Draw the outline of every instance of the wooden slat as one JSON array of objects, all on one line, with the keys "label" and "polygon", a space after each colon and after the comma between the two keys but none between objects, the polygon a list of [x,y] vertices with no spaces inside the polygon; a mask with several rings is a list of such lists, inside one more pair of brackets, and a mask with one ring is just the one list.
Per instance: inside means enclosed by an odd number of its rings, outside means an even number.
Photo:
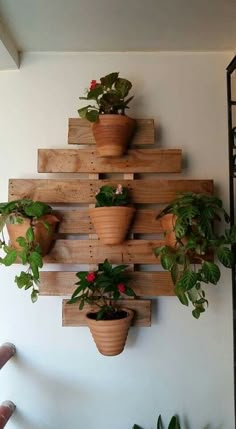
[{"label": "wooden slat", "polygon": [[71,173],[75,172],[88,173],[124,173],[122,172],[131,173],[174,173],[181,172],[181,163],[182,151],[178,149],[136,149],[130,150],[127,154],[120,158],[106,158],[98,157],[94,149],[82,149],[78,150],[66,149],[38,149],[38,172],[45,173]]},{"label": "wooden slat", "polygon": [[[94,228],[92,224],[88,213],[88,209],[83,208],[80,210],[57,210],[62,220],[59,226],[58,232],[64,234],[87,234],[94,233]],[[145,233],[147,234],[151,233],[156,234],[163,232],[159,220],[156,220],[157,213],[160,211],[156,210],[151,210],[137,209],[135,213],[133,224],[131,225],[130,232],[137,234]]]},{"label": "wooden slat", "polygon": [[[95,144],[95,142],[92,131],[92,124],[85,119],[75,118],[69,118],[68,144]],[[155,138],[154,119],[136,119],[137,123],[136,130],[131,142],[130,141],[131,145],[151,145],[155,143]]]},{"label": "wooden slat", "polygon": [[56,241],[52,249],[48,255],[44,257],[44,261],[50,263],[72,264],[77,263],[93,264],[102,263],[107,257],[112,264],[119,264],[123,263],[132,264],[157,264],[158,262],[153,252],[154,247],[165,245],[163,240],[129,240],[119,245],[102,245],[99,240],[56,240]]},{"label": "wooden slat", "polygon": [[130,188],[131,196],[133,203],[155,203],[164,204],[169,202],[174,198],[178,192],[183,192],[188,191],[209,193],[213,192],[213,180],[168,180],[164,179],[136,180],[81,180],[69,179],[65,180],[49,179],[10,179],[9,184],[9,200],[24,198],[30,198],[50,203],[86,203],[90,204],[95,202],[95,194],[99,187],[105,184],[110,184],[115,186],[119,183]]},{"label": "wooden slat", "polygon": [[[170,296],[174,295],[173,289],[173,285],[170,274],[167,272],[150,272],[132,271],[128,273],[130,278],[129,282],[129,286],[133,288],[137,296],[143,297],[162,296]],[[47,296],[71,296],[76,287],[75,284],[78,280],[76,276],[76,272],[50,271],[44,271],[40,273],[40,286],[39,284],[40,295]]]},{"label": "wooden slat", "polygon": [[[131,299],[125,300],[120,301],[120,306],[127,307],[135,311],[135,315],[132,324],[134,326],[138,326],[149,327],[151,324],[151,300],[136,300]],[[63,300],[62,326],[86,326],[85,314],[90,311],[93,307],[86,305],[83,310],[79,310],[78,304],[71,305],[67,304],[67,300]]]}]

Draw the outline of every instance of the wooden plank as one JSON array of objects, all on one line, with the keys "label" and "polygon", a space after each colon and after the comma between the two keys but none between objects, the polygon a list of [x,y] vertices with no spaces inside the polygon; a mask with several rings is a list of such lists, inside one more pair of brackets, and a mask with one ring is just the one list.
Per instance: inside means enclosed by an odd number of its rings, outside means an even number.
[{"label": "wooden plank", "polygon": [[[162,296],[170,296],[174,295],[173,288],[173,284],[169,273],[161,271],[157,272],[152,272],[132,271],[128,273],[130,277],[129,286],[133,288],[137,296],[143,297]],[[40,295],[47,296],[71,296],[76,287],[75,284],[78,280],[76,276],[76,272],[54,271],[44,271],[40,273],[40,283],[39,287]]]},{"label": "wooden plank", "polygon": [[166,179],[110,180],[83,180],[69,179],[65,180],[49,179],[9,179],[9,200],[24,198],[30,198],[48,203],[86,203],[90,204],[95,202],[95,194],[99,187],[105,184],[109,184],[115,186],[119,183],[130,188],[131,197],[134,204],[151,203],[164,204],[169,202],[175,198],[177,193],[187,191],[209,193],[213,192],[213,180],[172,180]]},{"label": "wooden plank", "polygon": [[[151,324],[151,300],[136,300],[130,299],[128,300],[121,300],[119,305],[124,307],[126,306],[131,309],[135,310],[135,315],[132,324],[134,326],[138,326],[149,327]],[[87,305],[85,306],[83,310],[79,310],[78,304],[73,304],[71,305],[67,304],[67,300],[63,300],[62,317],[63,321],[62,322],[62,326],[86,326],[85,314],[90,311],[94,307]]]},{"label": "wooden plank", "polygon": [[52,249],[48,255],[44,257],[44,262],[50,263],[73,264],[93,264],[102,263],[107,257],[112,264],[119,264],[123,263],[132,264],[157,264],[158,260],[154,255],[153,250],[155,247],[164,245],[164,240],[129,240],[119,245],[102,245],[99,240],[56,240]]},{"label": "wooden plank", "polygon": [[182,151],[178,149],[136,149],[130,150],[127,154],[120,158],[106,158],[98,157],[93,149],[82,149],[78,150],[66,149],[38,149],[38,172],[45,173],[71,173],[75,172],[88,173],[123,173],[124,171],[127,173],[176,173],[181,172],[181,165]]},{"label": "wooden plank", "polygon": [[[92,123],[85,119],[75,118],[69,118],[68,140],[68,144],[78,144],[82,145],[95,144],[95,142],[92,131]],[[136,119],[137,123],[136,130],[131,142],[131,146],[140,145],[150,145],[154,144],[155,140],[155,136],[154,119]]]},{"label": "wooden plank", "polygon": [[[62,234],[89,234],[94,233],[94,228],[90,220],[88,209],[81,208],[83,209],[67,210],[57,210],[62,220],[59,226],[58,232]],[[131,226],[130,231],[132,233],[139,234],[143,233],[150,234],[150,233],[157,234],[163,232],[160,223],[160,221],[156,219],[156,217],[159,211],[157,210],[151,210],[137,209],[135,215],[134,220]]]}]

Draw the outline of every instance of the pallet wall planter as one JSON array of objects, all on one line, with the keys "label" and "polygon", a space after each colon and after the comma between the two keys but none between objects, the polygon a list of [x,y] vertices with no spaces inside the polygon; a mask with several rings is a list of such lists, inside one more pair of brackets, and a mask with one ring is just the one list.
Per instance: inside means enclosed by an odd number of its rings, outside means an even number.
[{"label": "pallet wall planter", "polygon": [[[38,149],[38,172],[43,173],[58,173],[58,179],[9,179],[9,200],[26,197],[61,206],[60,211],[63,217],[56,242],[50,254],[45,257],[45,262],[61,264],[87,264],[91,266],[103,262],[106,257],[113,264],[124,263],[130,265],[132,281],[131,285],[139,298],[128,300],[127,306],[135,310],[135,317],[133,324],[137,326],[151,326],[151,300],[144,297],[168,296],[173,295],[173,289],[169,273],[158,271],[158,261],[154,255],[153,249],[164,242],[159,222],[155,218],[161,207],[172,200],[179,191],[187,191],[213,193],[213,181],[209,180],[167,179],[158,177],[159,173],[180,173],[182,154],[180,149],[154,149],[154,121],[150,119],[138,119],[138,126],[128,153],[123,158],[101,158],[97,156],[90,124],[84,119],[69,119],[68,143],[80,145],[75,149]],[[131,228],[129,238],[122,245],[108,246],[101,244],[94,232],[88,213],[88,207],[95,202],[95,192],[105,183],[116,185],[120,183],[129,187],[132,200],[137,209],[135,219]],[[42,272],[40,278],[40,295],[71,296],[76,279],[75,272],[68,271],[68,266],[62,271]],[[66,305],[66,300],[63,300],[62,308],[63,314],[63,326],[85,326],[85,311],[78,311],[78,305]],[[75,173],[75,178],[65,178],[65,173]],[[145,265],[153,266],[153,270],[146,272]],[[145,173],[145,179],[137,177],[139,173]],[[78,177],[77,173],[84,173],[84,178]],[[109,179],[105,177],[109,173]],[[62,172],[63,178],[59,177]]]}]

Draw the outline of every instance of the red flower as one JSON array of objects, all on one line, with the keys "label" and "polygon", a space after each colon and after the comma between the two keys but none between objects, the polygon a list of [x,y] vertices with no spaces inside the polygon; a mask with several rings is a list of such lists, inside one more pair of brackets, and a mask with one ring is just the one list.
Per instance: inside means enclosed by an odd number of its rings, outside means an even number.
[{"label": "red flower", "polygon": [[117,285],[117,287],[120,293],[125,293],[126,288],[124,284],[122,283],[121,283]]},{"label": "red flower", "polygon": [[89,272],[86,277],[86,280],[89,282],[93,282],[95,280],[96,276],[94,272]]},{"label": "red flower", "polygon": [[96,80],[92,80],[90,84],[90,91],[94,89],[96,87],[97,83],[97,81]]}]

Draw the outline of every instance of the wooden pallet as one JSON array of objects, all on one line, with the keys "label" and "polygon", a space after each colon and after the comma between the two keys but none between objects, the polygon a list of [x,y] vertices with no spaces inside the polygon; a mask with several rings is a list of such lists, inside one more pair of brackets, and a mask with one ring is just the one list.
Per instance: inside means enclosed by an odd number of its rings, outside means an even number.
[{"label": "wooden pallet", "polygon": [[[173,295],[173,288],[169,273],[158,271],[158,261],[153,252],[154,248],[164,244],[162,230],[156,216],[161,207],[172,200],[180,192],[187,191],[213,193],[213,180],[172,179],[158,178],[159,173],[181,173],[182,154],[180,149],[154,149],[154,121],[150,119],[138,120],[138,126],[127,154],[121,158],[101,158],[97,156],[90,123],[81,119],[69,119],[68,143],[79,145],[77,149],[38,149],[38,171],[42,173],[63,173],[63,178],[53,179],[9,179],[9,200],[27,197],[60,206],[59,211],[63,217],[55,244],[49,255],[45,256],[45,262],[61,264],[89,264],[90,269],[95,269],[97,264],[102,262],[107,257],[112,264],[128,263],[131,273],[131,285],[139,298],[125,301],[136,313],[133,325],[142,326],[151,326],[151,300],[144,297],[169,296]],[[104,184],[116,185],[120,183],[129,187],[132,200],[137,210],[127,241],[120,245],[108,246],[101,244],[96,235],[88,214],[88,207],[95,203],[95,192]],[[43,271],[40,276],[40,295],[70,296],[74,289],[74,284],[77,280],[74,271]],[[85,322],[85,311],[78,311],[78,305],[68,305],[63,299],[62,311],[63,326],[83,326]],[[75,178],[66,179],[64,173],[75,173]],[[144,265],[151,265],[155,269],[147,272]],[[145,173],[146,179],[138,179],[138,173]],[[82,177],[77,177],[76,173],[87,173]],[[113,174],[119,174],[119,179],[113,178]],[[109,173],[109,179],[103,176]],[[153,174],[149,179],[148,173]]]}]

